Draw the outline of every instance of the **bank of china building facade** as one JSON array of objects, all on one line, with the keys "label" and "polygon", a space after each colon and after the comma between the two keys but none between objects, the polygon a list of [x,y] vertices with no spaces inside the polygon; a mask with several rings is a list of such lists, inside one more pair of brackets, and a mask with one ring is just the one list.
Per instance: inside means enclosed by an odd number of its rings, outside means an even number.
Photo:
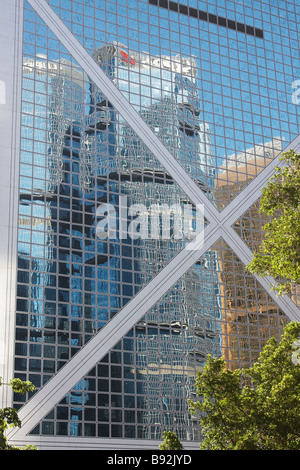
[{"label": "bank of china building facade", "polygon": [[297,87],[300,74],[298,26],[299,8],[296,1],[189,1],[145,0],[1,0],[1,69],[0,80],[1,158],[1,292],[0,375],[6,382],[14,376],[34,383],[36,391],[26,396],[12,395],[6,387],[1,387],[1,406],[17,407],[23,426],[8,433],[12,445],[36,444],[40,449],[157,449],[166,429],[175,432],[187,449],[197,449],[201,438],[198,420],[189,414],[188,399],[196,399],[194,386],[197,372],[204,367],[207,356],[224,357],[229,370],[252,365],[269,337],[280,337],[287,322],[300,319],[298,291],[279,298],[270,287],[275,280],[252,276],[245,268],[262,239],[262,226],[268,221],[258,212],[262,186],[271,178],[283,150],[299,149],[299,108]]}]

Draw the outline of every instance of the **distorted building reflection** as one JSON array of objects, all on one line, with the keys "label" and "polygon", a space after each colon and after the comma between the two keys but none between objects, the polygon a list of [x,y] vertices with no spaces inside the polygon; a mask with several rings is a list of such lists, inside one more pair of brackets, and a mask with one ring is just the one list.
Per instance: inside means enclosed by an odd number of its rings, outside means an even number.
[{"label": "distorted building reflection", "polygon": [[[245,268],[243,264],[232,251],[225,242],[220,241],[216,247],[219,254],[221,295],[223,316],[223,355],[229,368],[234,369],[242,367],[248,368],[257,358],[262,347],[269,338],[270,330],[278,339],[282,327],[286,324],[286,317],[278,311],[278,307],[254,278]],[[260,171],[264,168],[282,151],[283,143],[282,139],[276,137],[273,141],[258,145],[236,155],[231,155],[219,170],[216,181],[216,189],[221,207],[224,207],[255,178]],[[252,251],[259,249],[263,236],[263,225],[269,221],[269,217],[259,213],[259,199],[252,206],[246,213],[235,222],[234,227],[239,236],[246,242]]]}]

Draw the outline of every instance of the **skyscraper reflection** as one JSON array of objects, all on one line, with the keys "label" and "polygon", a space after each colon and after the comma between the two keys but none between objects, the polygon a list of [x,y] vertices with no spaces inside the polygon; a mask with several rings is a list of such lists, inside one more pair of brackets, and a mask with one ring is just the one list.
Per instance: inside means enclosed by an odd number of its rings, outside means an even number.
[{"label": "skyscraper reflection", "polygon": [[[165,210],[174,205],[184,208],[189,202],[184,194],[101,92],[68,64],[51,63],[41,56],[38,62],[27,61],[24,65],[24,75],[36,72],[41,78],[40,92],[44,100],[44,115],[43,146],[46,172],[41,187],[27,188],[38,195],[38,207],[42,217],[42,234],[37,243],[42,251],[43,267],[38,266],[38,276],[26,281],[32,292],[40,291],[40,308],[31,302],[30,316],[37,342],[51,342],[47,359],[41,354],[31,378],[39,387],[40,372],[44,381],[68,360],[101,328],[186,244],[187,240],[177,240],[171,225],[170,239],[151,238],[151,226],[148,237],[135,239],[129,237],[100,240],[96,234],[97,206],[108,202],[118,208],[121,196],[126,196],[127,209],[142,203],[148,210],[154,203]],[[191,439],[193,435],[187,400],[193,389],[197,369],[204,365],[207,354],[220,355],[222,344],[220,321],[218,262],[217,253],[211,250],[201,262],[197,263],[136,326],[126,339],[120,364],[130,369],[143,410],[139,412],[139,438],[160,438],[164,426],[177,426],[182,438]],[[99,64],[120,87],[124,93],[136,93],[136,106],[141,116],[188,171],[193,173],[203,191],[213,200],[214,175],[208,126],[199,122],[200,102],[194,88],[196,76],[193,61],[177,57],[151,57],[124,50],[124,46],[113,44],[94,52]],[[56,433],[82,434],[82,425],[76,421],[86,407],[91,412],[88,395],[91,379],[85,378],[85,399],[77,401],[75,388],[61,404],[68,404],[77,416],[69,430],[61,423],[62,409],[58,410]],[[117,395],[130,402],[133,398],[125,381],[114,381],[111,418],[116,423],[118,413],[113,404]],[[19,261],[34,264],[34,258],[20,245]],[[135,426],[128,424],[124,437],[137,437]],[[163,71],[149,67],[157,62],[165,64]],[[113,379],[109,372],[101,378],[102,384]],[[95,427],[86,425],[87,432],[93,435]],[[54,431],[52,426],[45,424],[45,432]],[[100,411],[105,404],[99,400],[98,405]],[[50,78],[46,83],[46,67]],[[24,112],[30,114],[31,108],[26,108]],[[198,289],[200,284],[206,295]]]}]

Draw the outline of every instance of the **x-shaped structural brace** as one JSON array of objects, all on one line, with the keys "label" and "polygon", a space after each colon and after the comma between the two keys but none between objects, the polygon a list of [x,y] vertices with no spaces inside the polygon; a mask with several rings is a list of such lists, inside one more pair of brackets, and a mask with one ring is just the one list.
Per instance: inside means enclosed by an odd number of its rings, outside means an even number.
[{"label": "x-shaped structural brace", "polygon": [[[43,0],[27,0],[30,4],[75,60],[121,115],[195,205],[202,204],[205,208],[205,216],[209,223],[204,230],[204,239],[201,233],[181,251],[122,309],[61,369],[18,411],[22,424],[21,429],[11,431],[7,437],[13,441],[26,441],[26,435],[40,422],[41,416],[47,415],[53,408],[122,338],[199,259],[221,236],[245,265],[252,260],[253,253],[234,230],[232,226],[261,195],[261,189],[274,173],[275,167],[281,165],[277,157],[224,209],[219,212],[175,158],[165,147],[123,95],[107,76],[47,3]],[[269,286],[276,283],[271,277],[255,277],[290,320],[300,321],[300,310],[288,296],[277,297]],[[300,148],[300,135],[284,149],[293,149],[297,152]],[[197,242],[199,247],[195,249]]]}]

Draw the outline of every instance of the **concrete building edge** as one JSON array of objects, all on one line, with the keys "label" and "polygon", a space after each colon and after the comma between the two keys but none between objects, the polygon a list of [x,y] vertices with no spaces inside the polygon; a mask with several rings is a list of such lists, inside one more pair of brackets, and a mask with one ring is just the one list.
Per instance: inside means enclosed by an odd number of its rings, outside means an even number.
[{"label": "concrete building edge", "polygon": [[[21,97],[22,77],[23,11],[24,0],[1,0],[0,28],[2,45],[0,53],[0,79],[5,82],[5,103],[0,106],[0,150],[1,154],[0,165],[1,198],[0,202],[1,212],[0,247],[1,261],[0,274],[0,375],[6,384],[13,376],[13,367],[15,324],[16,281],[18,208],[19,172],[20,138]],[[7,386],[1,386],[0,391],[0,406],[11,406],[12,398],[12,390]]]}]

